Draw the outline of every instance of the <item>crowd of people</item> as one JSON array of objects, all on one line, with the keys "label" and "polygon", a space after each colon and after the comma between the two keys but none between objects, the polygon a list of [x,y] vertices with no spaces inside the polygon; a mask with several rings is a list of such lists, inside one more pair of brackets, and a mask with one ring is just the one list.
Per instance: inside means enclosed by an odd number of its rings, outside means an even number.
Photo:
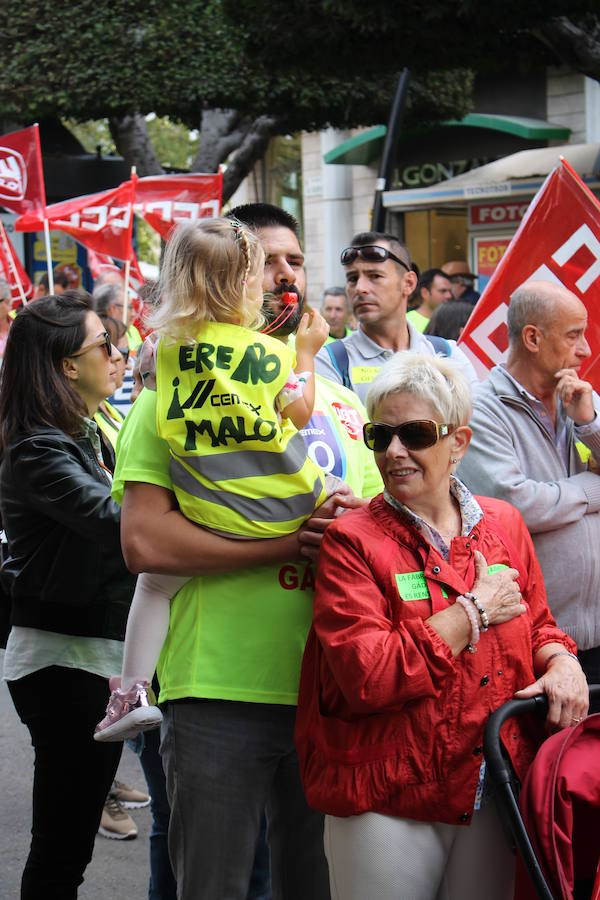
[{"label": "crowd of people", "polygon": [[[549,732],[577,725],[588,713],[588,681],[600,680],[596,571],[590,552],[600,520],[600,400],[577,372],[588,355],[586,308],[573,294],[549,282],[529,282],[510,297],[508,361],[481,384],[456,340],[476,300],[472,272],[459,260],[418,274],[406,246],[391,233],[360,232],[340,254],[346,285],[325,291],[321,313],[307,306],[304,260],[295,219],[278,207],[260,203],[236,207],[224,217],[178,227],[167,243],[145,343],[124,311],[123,282],[96,284],[93,297],[78,289],[36,299],[7,320],[0,384],[0,512],[9,547],[1,578],[11,607],[3,676],[35,749],[32,841],[20,888],[23,900],[76,898],[102,819],[128,788],[114,782],[124,740],[135,741],[153,800],[149,900],[408,900],[508,900],[512,895],[515,860],[500,824],[483,755],[483,732],[490,714],[510,698],[547,694]],[[518,777],[523,778],[543,738],[543,729],[516,724],[505,747]],[[126,416],[113,401],[128,373],[137,381]],[[56,816],[64,808],[77,838],[67,844]],[[69,785],[55,775],[69,770]]]}]

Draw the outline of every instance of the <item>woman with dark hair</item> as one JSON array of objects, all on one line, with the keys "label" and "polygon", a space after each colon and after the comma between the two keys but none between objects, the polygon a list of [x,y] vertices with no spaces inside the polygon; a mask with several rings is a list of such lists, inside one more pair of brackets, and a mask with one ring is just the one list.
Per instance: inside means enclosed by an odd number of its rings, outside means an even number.
[{"label": "woman with dark hair", "polygon": [[423,333],[426,335],[433,335],[441,337],[447,340],[458,340],[473,310],[473,305],[465,302],[451,300],[443,303],[436,309],[428,323]]},{"label": "woman with dark hair", "polygon": [[[119,431],[124,420],[123,414],[105,397],[100,403],[94,419],[100,431],[111,463],[110,468],[114,471],[116,444]],[[110,336],[111,342],[118,352],[115,365],[114,390],[122,387],[129,358],[130,352],[127,340],[127,330],[123,322],[109,315],[99,315],[100,320]]]},{"label": "woman with dark hair", "polygon": [[135,579],[125,568],[119,540],[120,509],[110,496],[111,483],[93,418],[100,402],[113,391],[116,355],[109,337],[84,292],[66,291],[62,295],[48,297],[20,309],[11,328],[0,378],[0,507],[10,553],[2,572],[11,590],[11,626],[4,662],[4,676],[19,717],[29,730],[35,752],[32,841],[22,880],[22,899],[72,900],[91,856],[103,806],[118,766],[122,744],[97,744],[92,738],[93,728],[109,700],[108,676],[121,666],[122,642]]}]

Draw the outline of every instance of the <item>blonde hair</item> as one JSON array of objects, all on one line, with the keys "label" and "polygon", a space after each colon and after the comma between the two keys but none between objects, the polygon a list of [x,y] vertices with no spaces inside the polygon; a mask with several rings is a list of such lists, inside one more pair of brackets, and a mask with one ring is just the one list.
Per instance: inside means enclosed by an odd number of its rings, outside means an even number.
[{"label": "blonde hair", "polygon": [[428,403],[442,418],[444,423],[456,425],[468,425],[472,409],[470,385],[466,378],[451,359],[438,356],[428,356],[407,351],[403,351],[396,354],[381,367],[369,390],[366,400],[366,406],[369,418],[373,419],[375,413],[381,402],[391,394],[408,393]]},{"label": "blonde hair", "polygon": [[265,254],[257,237],[237,220],[221,217],[177,226],[167,242],[158,283],[159,306],[148,316],[148,326],[160,335],[176,340],[193,339],[199,323],[206,321],[216,321],[254,328],[260,327],[264,323],[259,304],[247,292],[248,279],[255,277],[261,285]]}]

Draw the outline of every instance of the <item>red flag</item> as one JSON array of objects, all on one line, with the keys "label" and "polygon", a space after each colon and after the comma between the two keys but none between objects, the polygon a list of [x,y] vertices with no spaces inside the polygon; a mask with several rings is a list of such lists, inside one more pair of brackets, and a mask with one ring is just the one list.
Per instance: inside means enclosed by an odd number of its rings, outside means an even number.
[{"label": "red flag", "polygon": [[582,300],[588,310],[588,328],[586,334],[593,355],[581,366],[580,374],[588,379],[596,390],[600,389],[600,203],[564,159],[560,163],[550,174],[530,205],[518,229],[480,298],[459,340],[461,346],[473,363],[480,378],[485,378],[490,367],[505,361],[508,348],[508,335],[506,319],[510,295],[525,282],[534,279],[551,281],[567,288]]},{"label": "red flag", "polygon": [[0,136],[0,205],[19,214],[31,211],[43,211],[46,203],[38,125]]},{"label": "red flag", "polygon": [[142,217],[166,240],[173,225],[219,215],[221,207],[222,189],[222,173],[213,174],[203,174],[152,176],[139,179],[136,186],[135,203],[135,212]]},{"label": "red flag", "polygon": [[[144,325],[145,304],[140,296],[139,292],[145,281],[140,269],[136,255],[133,253],[130,270],[128,295],[132,298],[132,303],[135,314],[132,324],[139,330],[144,339],[149,332]],[[101,274],[113,272],[124,278],[125,274],[124,269],[118,267],[110,256],[98,253],[88,248],[87,253],[89,269],[95,281]]]},{"label": "red flag", "polygon": [[[49,206],[46,211],[50,228],[65,231],[88,248],[114,257],[120,260],[127,260],[131,255],[132,203],[133,181],[130,180],[109,191],[78,197]],[[16,231],[38,231],[44,226],[41,214],[27,213],[16,219],[15,226]]]},{"label": "red flag", "polygon": [[[95,252],[93,249],[87,248],[87,262],[93,279],[95,280],[102,274],[113,272],[118,274],[124,278],[124,270],[116,265],[112,257],[105,254]],[[130,288],[137,293],[144,282],[144,277],[141,272],[136,254],[132,250],[130,276]]]},{"label": "red flag", "polygon": [[11,305],[21,305],[23,300],[19,284],[19,280],[23,293],[28,301],[32,298],[34,290],[32,282],[23,268],[20,260],[8,236],[2,223],[0,221],[0,277],[4,278],[10,286],[11,292]]}]

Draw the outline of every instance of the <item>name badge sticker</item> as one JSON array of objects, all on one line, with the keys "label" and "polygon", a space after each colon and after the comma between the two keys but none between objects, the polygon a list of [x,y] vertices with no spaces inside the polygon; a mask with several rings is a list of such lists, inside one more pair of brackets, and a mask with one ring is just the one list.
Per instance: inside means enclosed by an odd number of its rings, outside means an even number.
[{"label": "name badge sticker", "polygon": [[351,371],[351,379],[353,384],[367,384],[372,382],[379,371],[379,367],[363,366],[354,366]]},{"label": "name badge sticker", "polygon": [[[424,571],[416,571],[418,572],[400,573],[396,573],[394,577],[400,598],[404,601],[426,600],[430,599],[430,593],[425,576]],[[447,598],[448,594],[444,587],[440,587],[443,597]]]},{"label": "name badge sticker", "polygon": [[431,598],[423,570],[409,573],[400,573],[394,574],[399,595],[403,601],[421,600]]}]

